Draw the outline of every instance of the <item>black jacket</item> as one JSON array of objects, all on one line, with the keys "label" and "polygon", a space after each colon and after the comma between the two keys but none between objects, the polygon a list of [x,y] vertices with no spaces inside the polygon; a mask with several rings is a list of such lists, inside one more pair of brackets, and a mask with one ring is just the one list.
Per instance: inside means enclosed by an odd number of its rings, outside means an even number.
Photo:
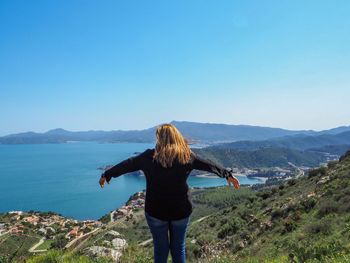
[{"label": "black jacket", "polygon": [[210,161],[203,159],[192,153],[190,162],[184,165],[174,161],[172,167],[168,168],[162,167],[158,162],[153,160],[154,149],[148,149],[142,153],[119,163],[106,171],[102,174],[109,183],[112,177],[117,177],[123,174],[139,170],[142,170],[146,178],[146,190],[145,211],[152,216],[162,220],[176,220],[184,218],[190,215],[192,211],[192,204],[190,191],[186,181],[190,173],[194,169],[214,173],[220,177],[226,178],[230,175],[230,171]]}]

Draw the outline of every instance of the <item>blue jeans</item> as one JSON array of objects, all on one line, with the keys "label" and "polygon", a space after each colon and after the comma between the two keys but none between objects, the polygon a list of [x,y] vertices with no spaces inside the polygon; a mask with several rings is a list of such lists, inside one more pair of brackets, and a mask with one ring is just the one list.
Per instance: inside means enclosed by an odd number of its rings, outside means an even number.
[{"label": "blue jeans", "polygon": [[145,211],[145,216],[149,227],[152,234],[154,247],[154,263],[166,263],[170,249],[171,254],[173,263],[185,263],[185,240],[186,232],[190,217],[188,217],[178,220],[166,221],[160,220],[156,218],[151,216]]}]

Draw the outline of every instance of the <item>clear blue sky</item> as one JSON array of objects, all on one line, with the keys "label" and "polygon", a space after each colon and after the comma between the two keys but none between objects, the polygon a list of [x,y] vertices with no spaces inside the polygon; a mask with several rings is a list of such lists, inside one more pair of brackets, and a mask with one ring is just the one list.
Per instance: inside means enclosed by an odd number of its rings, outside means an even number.
[{"label": "clear blue sky", "polygon": [[0,135],[23,131],[44,131],[58,127],[73,130],[104,129],[141,129],[172,120],[260,125],[293,129],[321,129],[350,124],[350,1],[307,0],[242,1],[99,1],[85,0],[49,1],[45,0],[27,1],[2,0],[0,7]]}]

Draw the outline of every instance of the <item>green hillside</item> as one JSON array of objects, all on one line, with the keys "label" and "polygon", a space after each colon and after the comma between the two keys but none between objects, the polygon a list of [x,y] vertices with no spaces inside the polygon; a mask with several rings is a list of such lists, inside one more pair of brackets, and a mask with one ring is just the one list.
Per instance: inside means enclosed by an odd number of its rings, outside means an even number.
[{"label": "green hillside", "polygon": [[289,161],[290,162],[297,166],[301,166],[316,167],[327,159],[327,155],[317,152],[304,151],[285,148],[264,148],[253,150],[239,150],[214,147],[206,147],[208,148],[194,149],[197,153],[206,158],[217,161],[226,167],[252,168],[271,167],[290,167]]},{"label": "green hillside", "polygon": [[[234,202],[221,211],[212,215],[198,224],[193,225],[190,229],[188,236],[191,246],[190,253],[199,258],[209,258],[218,253],[228,253],[238,262],[261,262],[262,260],[278,258],[287,262],[288,258],[297,262],[304,262],[308,260],[314,260],[321,262],[327,262],[326,257],[338,257],[337,261],[329,262],[349,262],[350,258],[341,258],[350,251],[350,153],[339,161],[330,163],[328,168],[321,168],[310,172],[309,176],[291,180],[280,186],[256,192],[247,200],[240,202]],[[215,199],[219,204],[218,192],[226,193],[224,189],[206,191],[200,199],[209,200]]]},{"label": "green hillside", "polygon": [[[292,135],[275,138],[264,140],[255,141],[251,140],[244,140],[231,143],[226,143],[212,147],[215,148],[229,149],[244,150],[255,150],[261,148],[269,148],[271,147],[296,149],[299,150],[304,150],[317,148],[330,146],[335,145],[348,145],[350,141],[350,131],[344,131],[344,132],[333,134],[310,135],[302,134]],[[342,152],[343,155],[346,152]]]}]

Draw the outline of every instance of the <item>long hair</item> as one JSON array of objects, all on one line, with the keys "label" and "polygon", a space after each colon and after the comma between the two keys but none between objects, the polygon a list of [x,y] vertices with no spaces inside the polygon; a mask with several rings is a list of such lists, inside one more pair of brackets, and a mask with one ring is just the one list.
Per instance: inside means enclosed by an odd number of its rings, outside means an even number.
[{"label": "long hair", "polygon": [[157,140],[153,157],[154,161],[155,160],[159,163],[165,168],[172,167],[173,162],[176,160],[181,164],[185,164],[189,162],[191,157],[191,151],[189,146],[187,142],[182,135],[174,125],[170,124],[162,124],[157,128],[156,132],[156,136]]}]

